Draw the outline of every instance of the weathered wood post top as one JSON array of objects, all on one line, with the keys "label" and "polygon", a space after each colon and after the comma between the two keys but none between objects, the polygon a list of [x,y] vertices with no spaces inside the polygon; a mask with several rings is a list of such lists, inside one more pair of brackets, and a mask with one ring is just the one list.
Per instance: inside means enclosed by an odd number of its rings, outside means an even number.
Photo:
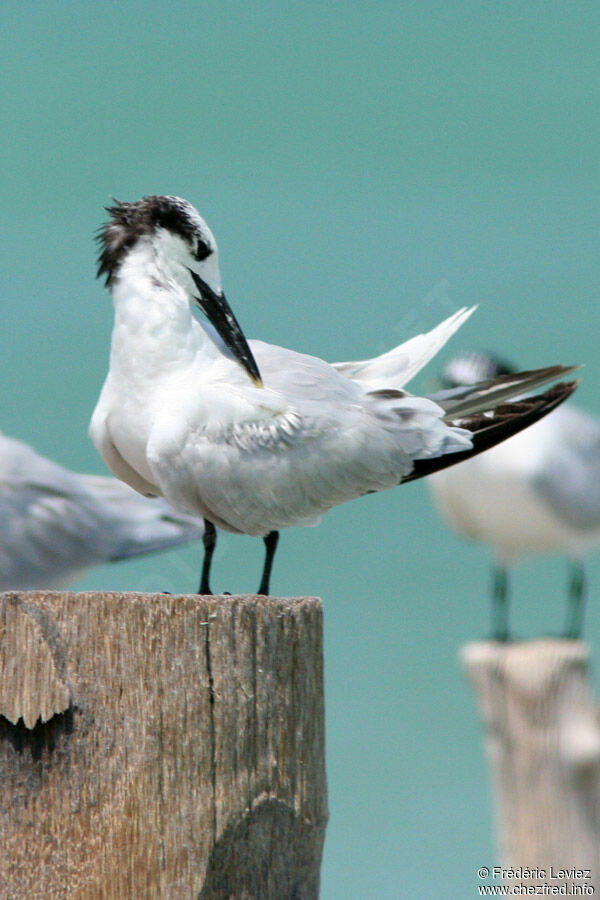
[{"label": "weathered wood post top", "polygon": [[30,592],[0,594],[0,776],[3,798],[0,817],[0,897],[5,898],[188,898],[316,898],[327,813],[324,744],[322,609],[319,599],[111,593]]},{"label": "weathered wood post top", "polygon": [[517,643],[487,641],[470,644],[462,649],[461,656],[475,692],[485,731],[485,741],[495,796],[500,857],[509,874],[504,876],[509,883],[531,887],[548,884],[571,895],[586,896],[600,891],[600,715],[592,687],[589,670],[589,648],[579,640],[545,638]]}]

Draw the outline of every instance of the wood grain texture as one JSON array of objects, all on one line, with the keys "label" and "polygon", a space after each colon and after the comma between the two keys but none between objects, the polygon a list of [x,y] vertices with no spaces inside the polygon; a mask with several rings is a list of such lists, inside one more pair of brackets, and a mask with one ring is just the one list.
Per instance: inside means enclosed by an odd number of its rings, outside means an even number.
[{"label": "wood grain texture", "polygon": [[590,684],[587,647],[579,641],[545,639],[523,643],[480,642],[463,647],[462,659],[476,694],[485,729],[487,752],[493,780],[498,834],[502,864],[506,867],[538,867],[546,871],[575,868],[591,870],[589,878],[578,876],[551,881],[548,877],[516,878],[518,883],[541,884],[593,885],[598,893],[600,886],[600,717]]},{"label": "wood grain texture", "polygon": [[195,898],[199,900],[267,898],[316,898],[327,813],[325,772],[321,601],[256,597],[209,597],[106,593],[35,592],[0,595],[0,658],[1,662],[0,773],[3,801],[0,808],[0,898],[8,898],[116,898]]}]

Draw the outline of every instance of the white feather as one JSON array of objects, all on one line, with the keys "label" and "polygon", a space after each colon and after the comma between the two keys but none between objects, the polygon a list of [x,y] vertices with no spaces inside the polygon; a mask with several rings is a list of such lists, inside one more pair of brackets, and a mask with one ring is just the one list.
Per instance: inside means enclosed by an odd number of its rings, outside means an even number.
[{"label": "white feather", "polygon": [[333,363],[334,367],[341,373],[354,380],[369,386],[371,390],[376,389],[391,388],[402,389],[431,360],[478,307],[474,306],[470,308],[464,307],[440,323],[428,332],[418,335],[377,357],[362,361]]}]

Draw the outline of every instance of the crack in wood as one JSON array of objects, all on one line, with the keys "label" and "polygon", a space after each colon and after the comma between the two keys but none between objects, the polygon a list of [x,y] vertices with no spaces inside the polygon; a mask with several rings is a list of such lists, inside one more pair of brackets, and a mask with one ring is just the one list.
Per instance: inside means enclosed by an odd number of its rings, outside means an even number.
[{"label": "crack in wood", "polygon": [[[0,780],[5,801],[0,806],[0,895],[13,897],[82,898],[194,897],[245,900],[316,899],[327,811],[324,754],[320,601],[308,598],[170,596],[161,594],[38,592],[1,598],[0,635],[0,689],[5,688],[7,717],[0,718]],[[66,710],[57,711],[51,683],[73,685]]]},{"label": "crack in wood", "polygon": [[208,615],[206,623],[202,623],[205,628],[205,649],[209,694],[209,712],[210,718],[209,727],[211,762],[212,802],[212,824],[213,844],[217,841],[217,771],[216,748],[215,701],[214,678],[213,678],[211,654],[210,614]]}]

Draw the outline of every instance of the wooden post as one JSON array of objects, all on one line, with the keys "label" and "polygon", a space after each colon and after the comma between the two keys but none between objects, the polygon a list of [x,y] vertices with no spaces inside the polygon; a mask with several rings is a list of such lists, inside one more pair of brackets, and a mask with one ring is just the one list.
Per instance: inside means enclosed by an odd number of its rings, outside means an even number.
[{"label": "wooden post", "polygon": [[321,601],[259,597],[209,597],[116,593],[33,592],[0,594],[0,898],[104,900],[254,898],[316,898],[327,813],[325,776]]},{"label": "wooden post", "polygon": [[[600,891],[600,736],[599,711],[593,697],[588,674],[588,648],[579,641],[544,639],[524,643],[504,644],[493,642],[473,643],[462,649],[462,659],[474,688],[483,720],[494,790],[502,865],[507,868],[539,868],[528,877],[518,874],[508,881],[530,885],[544,884],[578,886],[583,896]],[[590,870],[589,875],[566,870]]]}]

